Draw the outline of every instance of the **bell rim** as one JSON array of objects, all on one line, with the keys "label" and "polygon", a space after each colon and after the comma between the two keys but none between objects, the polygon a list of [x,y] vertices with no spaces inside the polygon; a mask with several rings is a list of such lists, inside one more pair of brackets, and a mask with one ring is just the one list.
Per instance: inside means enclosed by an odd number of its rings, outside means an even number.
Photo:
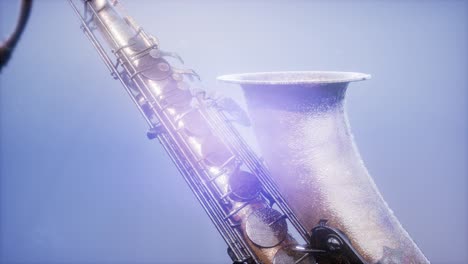
[{"label": "bell rim", "polygon": [[222,75],[217,77],[218,81],[243,85],[293,85],[297,84],[301,85],[314,84],[341,83],[346,83],[367,80],[371,78],[370,74],[357,72],[337,71],[275,71],[271,72],[259,72],[245,73]]}]

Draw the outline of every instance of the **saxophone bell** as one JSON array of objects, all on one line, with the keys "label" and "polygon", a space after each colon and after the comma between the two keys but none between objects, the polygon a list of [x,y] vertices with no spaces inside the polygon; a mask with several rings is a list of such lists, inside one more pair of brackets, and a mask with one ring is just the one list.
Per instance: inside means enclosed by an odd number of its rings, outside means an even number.
[{"label": "saxophone bell", "polygon": [[[303,226],[312,233],[329,232],[318,241],[311,241],[312,248],[319,249],[326,247],[333,249],[334,245],[353,246],[366,263],[428,263],[428,261],[401,225],[382,197],[364,165],[355,145],[344,108],[346,90],[349,83],[369,79],[370,75],[360,73],[342,72],[274,72],[231,75],[222,76],[217,79],[226,82],[240,84],[243,90],[254,129],[261,151],[279,190]],[[339,236],[334,240],[326,241],[334,233]],[[323,222],[327,222],[328,229],[324,227]]]}]

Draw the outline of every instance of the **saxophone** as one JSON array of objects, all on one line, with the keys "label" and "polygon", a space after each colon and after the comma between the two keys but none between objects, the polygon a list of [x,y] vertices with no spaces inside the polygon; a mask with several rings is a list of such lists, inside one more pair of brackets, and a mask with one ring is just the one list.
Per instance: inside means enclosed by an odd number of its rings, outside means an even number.
[{"label": "saxophone", "polygon": [[[379,222],[373,226],[369,236],[363,226],[367,220],[353,229],[348,227],[339,214],[340,207],[335,208],[338,203],[321,203],[324,199],[319,195],[311,200],[303,195],[310,191],[309,195],[321,194],[321,181],[315,186],[314,177],[309,177],[306,183],[290,181],[285,187],[280,186],[283,182],[276,175],[285,171],[286,162],[279,162],[281,168],[274,166],[271,174],[264,163],[242,138],[234,126],[233,121],[249,124],[249,118],[234,101],[227,99],[213,99],[197,88],[196,79],[200,79],[194,70],[176,68],[169,60],[183,60],[175,53],[161,50],[158,40],[144,31],[124,10],[118,0],[68,0],[81,23],[81,28],[90,41],[109,70],[112,77],[121,83],[150,128],[147,133],[148,139],[157,139],[168,154],[228,246],[227,252],[234,263],[272,263],[279,264],[298,263],[305,264],[324,263],[401,263],[391,261],[396,258],[392,255],[386,259],[381,257],[385,246],[397,247],[393,242],[372,235],[377,233],[401,239],[402,245],[413,245],[405,250],[405,257],[416,263],[428,262],[408,236],[399,236],[401,230],[388,228]],[[254,126],[257,133],[264,132],[258,124],[267,121],[279,129],[285,128],[276,121],[258,118],[253,107]],[[302,167],[289,168],[283,177],[287,177],[297,169],[301,170],[297,179],[307,177],[311,164],[308,160]],[[264,150],[276,152],[281,149],[290,154],[293,149],[284,150],[284,145],[274,143],[270,148],[261,143]],[[390,212],[383,200],[378,200],[377,218]],[[267,156],[267,163],[279,158],[274,152]],[[295,185],[303,185],[297,197],[293,195]],[[375,190],[366,188],[372,199]],[[372,239],[377,241],[363,241],[362,236]],[[350,226],[357,223],[348,218]],[[306,152],[298,155],[307,155],[307,149],[300,149]],[[272,97],[278,96],[282,93],[273,93]],[[334,190],[323,188],[325,192]]]}]

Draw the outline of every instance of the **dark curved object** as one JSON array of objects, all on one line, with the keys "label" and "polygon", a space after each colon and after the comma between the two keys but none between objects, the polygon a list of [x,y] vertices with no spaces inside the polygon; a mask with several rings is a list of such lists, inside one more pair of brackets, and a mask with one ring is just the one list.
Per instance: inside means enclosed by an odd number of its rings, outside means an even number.
[{"label": "dark curved object", "polygon": [[18,22],[14,31],[8,38],[5,42],[1,44],[0,49],[0,73],[3,68],[8,62],[24,30],[30,15],[32,7],[33,0],[22,0],[20,14]]}]

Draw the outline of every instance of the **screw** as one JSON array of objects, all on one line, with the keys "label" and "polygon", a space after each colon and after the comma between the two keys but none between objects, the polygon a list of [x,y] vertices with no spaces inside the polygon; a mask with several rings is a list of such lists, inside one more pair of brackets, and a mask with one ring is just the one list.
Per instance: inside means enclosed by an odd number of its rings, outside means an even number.
[{"label": "screw", "polygon": [[332,235],[328,237],[327,241],[327,245],[330,251],[336,251],[341,249],[342,244],[338,238]]}]

